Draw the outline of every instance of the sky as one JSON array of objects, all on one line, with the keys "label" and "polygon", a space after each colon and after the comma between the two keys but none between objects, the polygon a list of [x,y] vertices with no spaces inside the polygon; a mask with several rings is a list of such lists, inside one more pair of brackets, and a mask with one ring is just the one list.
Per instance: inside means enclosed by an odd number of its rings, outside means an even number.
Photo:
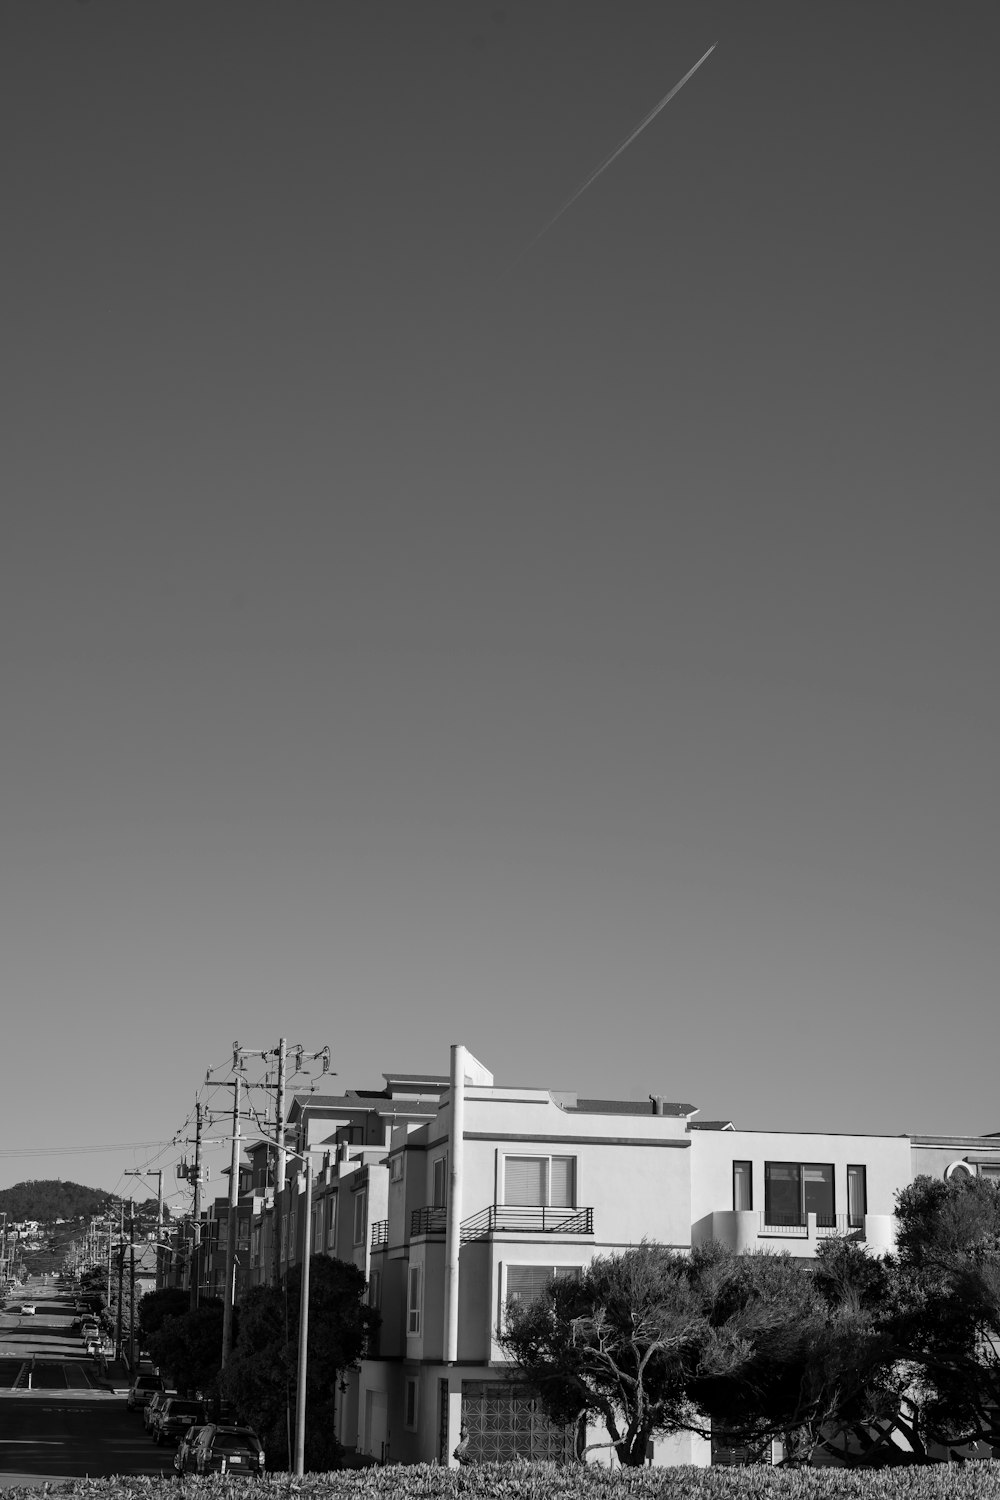
[{"label": "sky", "polygon": [[[52,1176],[138,1194],[137,1171],[162,1170],[175,1209],[191,1200],[173,1174],[196,1104],[224,1111],[231,1047],[330,1046],[335,1089],[380,1086],[383,1071],[448,1073],[450,1044],[462,1041],[505,1083],[640,1100],[655,1092],[746,1128],[887,1133],[1000,1131],[994,1038],[1000,965],[996,559],[1000,222],[995,71],[1000,15],[995,0],[803,3],[786,0],[405,0],[170,0],[8,0],[0,17],[0,192],[4,206],[0,388],[0,960],[4,1069],[0,1185]],[[718,47],[666,108],[538,240],[539,229],[713,43]]]}]

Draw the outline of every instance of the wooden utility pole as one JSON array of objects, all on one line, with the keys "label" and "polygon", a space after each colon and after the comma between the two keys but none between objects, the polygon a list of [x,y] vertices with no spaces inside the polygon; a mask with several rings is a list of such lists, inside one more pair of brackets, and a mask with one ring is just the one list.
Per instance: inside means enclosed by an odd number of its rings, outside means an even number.
[{"label": "wooden utility pole", "polygon": [[238,1071],[232,1082],[233,1092],[233,1123],[228,1208],[228,1220],[225,1265],[225,1281],[223,1311],[222,1366],[224,1369],[232,1351],[233,1310],[235,1292],[234,1285],[237,1246],[239,1173],[241,1079]]},{"label": "wooden utility pole", "polygon": [[195,1310],[199,1303],[199,1294],[201,1249],[200,1224],[202,1173],[202,1127],[203,1107],[200,1100],[196,1100],[196,1118],[194,1176],[193,1231],[192,1239],[190,1289],[190,1308]]}]

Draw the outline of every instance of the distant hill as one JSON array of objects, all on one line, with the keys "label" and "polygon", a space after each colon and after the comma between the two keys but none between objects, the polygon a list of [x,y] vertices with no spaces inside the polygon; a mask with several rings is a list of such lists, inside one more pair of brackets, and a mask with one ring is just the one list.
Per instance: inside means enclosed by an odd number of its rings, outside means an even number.
[{"label": "distant hill", "polygon": [[0,1190],[0,1213],[7,1213],[9,1223],[35,1219],[41,1224],[51,1224],[60,1219],[72,1221],[80,1217],[89,1218],[103,1214],[114,1201],[107,1192],[72,1182],[57,1180],[28,1180]]}]

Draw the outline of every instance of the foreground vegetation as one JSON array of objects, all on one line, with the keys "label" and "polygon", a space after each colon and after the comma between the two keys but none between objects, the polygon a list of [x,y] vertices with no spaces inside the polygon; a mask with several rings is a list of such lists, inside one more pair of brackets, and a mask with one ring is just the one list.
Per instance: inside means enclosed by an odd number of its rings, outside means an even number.
[{"label": "foreground vegetation", "polygon": [[[255,1481],[189,1476],[180,1481],[137,1478],[72,1481],[48,1493],[93,1497],[97,1500],[173,1500],[177,1497],[262,1500],[288,1496],[335,1500],[491,1500],[673,1500],[833,1500],[1000,1500],[1000,1463],[991,1461],[876,1471],[820,1469],[774,1469],[769,1467],[628,1469],[612,1472],[592,1466],[562,1468],[541,1464],[482,1465],[458,1470],[427,1466],[390,1466],[357,1471],[314,1474],[298,1480],[287,1474],[274,1474]],[[7,1490],[7,1500],[37,1500],[37,1490]]]}]

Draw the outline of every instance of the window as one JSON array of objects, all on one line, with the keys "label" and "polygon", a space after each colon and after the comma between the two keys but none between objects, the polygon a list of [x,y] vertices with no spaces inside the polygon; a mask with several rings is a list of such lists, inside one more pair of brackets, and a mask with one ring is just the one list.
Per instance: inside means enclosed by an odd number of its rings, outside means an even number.
[{"label": "window", "polygon": [[312,1224],[312,1247],[315,1254],[323,1249],[323,1209],[320,1205],[313,1209],[311,1214]]},{"label": "window", "polygon": [[504,1296],[502,1300],[502,1309],[514,1304],[526,1304],[535,1300],[544,1293],[548,1283],[554,1278],[565,1278],[580,1279],[580,1266],[524,1265],[507,1264],[504,1268]]},{"label": "window", "polygon": [[421,1331],[421,1288],[422,1278],[420,1265],[409,1266],[407,1285],[407,1335],[419,1335]]},{"label": "window", "polygon": [[862,1228],[867,1210],[866,1168],[862,1165],[847,1165],[848,1220],[850,1228]]},{"label": "window", "polygon": [[984,1179],[991,1182],[995,1185],[1000,1186],[1000,1165],[984,1164],[979,1165],[979,1176]]},{"label": "window", "polygon": [[288,1212],[281,1214],[280,1229],[280,1256],[282,1260],[287,1259],[289,1251],[288,1230]]},{"label": "window", "polygon": [[288,1228],[287,1243],[287,1257],[290,1262],[294,1260],[295,1253],[296,1233],[297,1215],[294,1210],[286,1216]]},{"label": "window", "polygon": [[407,1430],[415,1431],[417,1427],[418,1405],[418,1382],[416,1378],[407,1376],[405,1380],[404,1395],[404,1426]]},{"label": "window", "polygon": [[390,1182],[397,1182],[402,1181],[404,1176],[404,1154],[400,1152],[390,1158]]},{"label": "window", "polygon": [[835,1206],[833,1164],[765,1162],[765,1224],[775,1226],[805,1226],[807,1214],[815,1212],[818,1226],[835,1227]]},{"label": "window", "polygon": [[366,1205],[366,1191],[362,1189],[356,1193],[354,1201],[354,1241],[355,1245],[363,1244],[365,1239]]},{"label": "window", "polygon": [[336,1237],[337,1205],[338,1200],[336,1194],[331,1194],[326,1201],[326,1245],[328,1249],[334,1248]]},{"label": "window", "polygon": [[447,1155],[442,1155],[432,1161],[432,1206],[440,1208],[447,1207]]},{"label": "window", "polygon": [[367,1300],[369,1306],[376,1309],[380,1308],[381,1302],[381,1271],[373,1271],[369,1277]]},{"label": "window", "polygon": [[542,1206],[572,1208],[575,1203],[575,1157],[553,1156],[524,1157],[506,1156],[504,1163],[504,1203],[508,1206]]},{"label": "window", "polygon": [[752,1162],[744,1160],[733,1161],[733,1210],[738,1211],[747,1211],[753,1208],[752,1192]]}]

